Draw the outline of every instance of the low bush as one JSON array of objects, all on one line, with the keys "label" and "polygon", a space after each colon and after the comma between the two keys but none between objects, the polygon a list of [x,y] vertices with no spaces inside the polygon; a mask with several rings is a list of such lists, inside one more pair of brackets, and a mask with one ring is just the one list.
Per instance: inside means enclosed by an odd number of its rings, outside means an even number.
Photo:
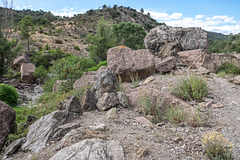
[{"label": "low bush", "polygon": [[102,66],[107,66],[107,61],[100,61],[98,65],[88,69],[88,71],[96,71]]},{"label": "low bush", "polygon": [[78,51],[80,51],[80,50],[79,46],[76,45],[75,47],[74,45],[74,49]]},{"label": "low bush", "polygon": [[180,98],[184,100],[194,100],[201,101],[203,97],[207,94],[208,90],[207,83],[201,78],[195,75],[191,75],[188,77],[184,78],[178,83],[176,88],[173,89],[173,94],[174,94]]},{"label": "low bush", "polygon": [[12,86],[4,84],[0,84],[0,100],[6,103],[10,106],[12,107],[16,106],[18,97],[18,94],[16,88],[15,88]]},{"label": "low bush", "polygon": [[235,75],[239,75],[240,73],[240,68],[238,67],[237,67],[231,63],[226,62],[224,63],[220,66],[220,67],[217,72],[219,74],[226,74]]},{"label": "low bush", "polygon": [[232,143],[229,142],[227,138],[223,137],[223,135],[218,132],[214,131],[213,131],[211,132],[210,132],[203,134],[202,139],[202,145],[208,158],[212,160],[231,160],[233,159],[232,154],[232,147],[233,147]]},{"label": "low bush", "polygon": [[63,41],[61,40],[56,39],[55,42],[57,44],[63,44]]},{"label": "low bush", "polygon": [[48,70],[44,67],[42,65],[36,68],[34,73],[34,77],[38,78],[42,78],[40,79],[45,80],[47,78]]}]

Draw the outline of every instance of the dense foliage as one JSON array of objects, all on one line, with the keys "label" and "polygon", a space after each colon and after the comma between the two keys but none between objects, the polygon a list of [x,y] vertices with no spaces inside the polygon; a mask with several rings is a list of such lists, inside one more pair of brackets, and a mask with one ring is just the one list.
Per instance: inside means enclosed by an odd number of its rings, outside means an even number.
[{"label": "dense foliage", "polygon": [[115,38],[116,36],[117,41],[117,45],[124,45],[130,47],[130,48],[135,50],[144,48],[144,39],[146,35],[146,34],[145,30],[144,30],[142,25],[136,23],[126,22],[122,22],[119,24],[114,24],[113,27],[113,31]]},{"label": "dense foliage", "polygon": [[229,53],[235,52],[240,53],[240,33],[235,35],[230,34],[227,39],[219,40],[221,41],[217,40],[216,40],[208,47],[211,52],[216,53],[224,53],[231,52]]},{"label": "dense foliage", "polygon": [[234,65],[230,63],[227,62],[223,63],[220,67],[217,72],[219,74],[220,73],[224,74],[239,75],[240,73],[240,68],[235,66],[236,65]]},{"label": "dense foliage", "polygon": [[5,84],[0,84],[0,100],[6,103],[12,107],[13,107],[17,104],[18,94],[16,88],[13,87]]}]

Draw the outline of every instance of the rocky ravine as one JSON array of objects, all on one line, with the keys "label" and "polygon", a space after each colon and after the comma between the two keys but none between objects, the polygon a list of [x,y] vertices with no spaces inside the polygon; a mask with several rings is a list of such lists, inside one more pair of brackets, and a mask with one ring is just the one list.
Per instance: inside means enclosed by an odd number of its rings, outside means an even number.
[{"label": "rocky ravine", "polygon": [[[240,128],[239,124],[240,98],[240,86],[229,83],[227,79],[220,78],[215,76],[208,76],[204,78],[207,82],[210,89],[209,98],[204,99],[208,102],[213,101],[213,103],[222,103],[223,107],[221,108],[201,108],[201,112],[211,112],[207,123],[212,127],[200,127],[194,128],[183,124],[177,125],[166,123],[155,125],[149,127],[147,123],[143,122],[141,123],[137,117],[141,117],[144,116],[135,111],[136,108],[117,108],[116,113],[109,114],[96,110],[88,112],[84,112],[80,119],[79,123],[81,126],[72,133],[72,138],[63,140],[59,142],[50,142],[48,146],[40,152],[36,154],[28,152],[29,153],[19,153],[13,158],[8,159],[28,159],[31,157],[36,157],[43,160],[48,159],[54,155],[58,151],[65,146],[68,146],[84,139],[94,138],[92,141],[100,141],[96,143],[102,143],[99,139],[103,140],[107,143],[114,143],[112,142],[118,143],[123,147],[124,159],[172,159],[206,159],[203,153],[201,142],[201,138],[202,134],[208,131],[216,130],[220,132],[234,144],[233,153],[235,159],[239,159],[240,144],[239,137]],[[147,84],[147,86],[161,89],[169,91],[165,88],[169,88],[177,83],[176,82],[183,76],[175,76],[155,74],[152,82]],[[59,159],[55,155],[52,159]],[[70,154],[70,152],[63,152],[66,154]],[[70,147],[70,151],[75,149]],[[193,102],[192,105],[196,105]]]}]

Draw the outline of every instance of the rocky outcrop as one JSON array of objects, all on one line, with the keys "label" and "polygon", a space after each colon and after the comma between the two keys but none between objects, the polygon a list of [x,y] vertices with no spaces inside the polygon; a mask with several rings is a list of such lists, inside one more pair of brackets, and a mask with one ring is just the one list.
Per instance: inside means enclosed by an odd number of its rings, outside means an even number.
[{"label": "rocky outcrop", "polygon": [[11,79],[9,82],[9,86],[10,85],[14,87],[17,87],[19,84],[20,83],[19,80],[15,79]]},{"label": "rocky outcrop", "polygon": [[92,86],[94,82],[94,76],[98,73],[94,71],[89,71],[91,72],[85,72],[82,76],[81,78],[76,80],[73,85],[73,89],[80,88],[86,88],[88,86]]},{"label": "rocky outcrop", "polygon": [[14,110],[10,106],[5,103],[1,101],[0,102],[0,152],[1,150],[4,145],[7,138],[9,134],[14,132],[15,128],[15,122],[16,114]]},{"label": "rocky outcrop", "polygon": [[143,79],[151,75],[155,70],[154,56],[147,50],[146,49],[140,50],[134,50],[134,51],[129,48],[125,46],[120,46],[109,49],[107,53],[107,60],[108,68],[112,69],[116,74],[120,76],[123,82],[130,82],[132,78],[136,78]]},{"label": "rocky outcrop", "polygon": [[[26,142],[22,145],[22,150],[29,150],[36,153],[40,152],[47,144],[54,136],[60,129],[62,125],[69,123],[74,120],[75,121],[80,117],[79,113],[68,112],[65,110],[61,111],[56,111],[49,114],[43,117],[42,117],[34,123],[29,127],[29,132],[26,138]],[[66,132],[71,130],[71,128],[65,126],[66,130],[62,130],[60,131],[66,134]],[[77,128],[73,124],[72,128]],[[63,135],[59,133],[60,132],[58,132],[58,135]],[[57,137],[60,138],[59,136]]]},{"label": "rocky outcrop", "polygon": [[49,159],[52,160],[60,160],[58,159],[65,160],[75,160],[79,159],[98,160],[100,159],[107,160],[113,159],[111,160],[123,160],[124,156],[123,149],[119,142],[115,140],[111,140],[105,141],[98,139],[86,139],[77,143],[72,145],[73,146],[66,147],[59,151]]},{"label": "rocky outcrop", "polygon": [[183,51],[178,53],[178,57],[180,61],[181,62],[189,67],[194,68],[204,67],[204,66],[208,64],[206,63],[212,63],[209,60],[210,55],[205,51],[201,49],[199,49],[195,50]]},{"label": "rocky outcrop", "polygon": [[234,78],[229,80],[229,81],[234,83],[238,85],[240,85],[240,75],[235,77]]},{"label": "rocky outcrop", "polygon": [[30,84],[34,82],[34,78],[33,74],[35,70],[36,67],[35,66],[33,63],[23,63],[21,66],[21,72],[20,70],[21,74],[21,82],[26,83],[30,83]]},{"label": "rocky outcrop", "polygon": [[54,83],[52,91],[55,92],[56,92],[60,89],[60,85],[67,82],[67,80],[56,80]]},{"label": "rocky outcrop", "polygon": [[95,75],[94,80],[95,81],[93,86],[92,88],[93,92],[94,90],[95,96],[97,100],[102,97],[102,96],[105,92],[110,93],[116,93],[117,89],[118,83],[116,76],[116,74],[111,70],[105,70],[100,72],[99,72]]},{"label": "rocky outcrop", "polygon": [[96,105],[97,106],[99,110],[104,111],[114,107],[118,105],[119,103],[118,98],[115,93],[104,93],[103,95],[98,101]]},{"label": "rocky outcrop", "polygon": [[[207,33],[205,32],[200,28],[192,28],[172,27],[164,25],[161,25],[151,30],[145,38],[144,42],[147,49],[149,49],[153,54],[166,57],[169,53],[165,54],[167,49],[163,49],[165,44],[172,43],[178,44],[179,43],[183,50],[205,49],[206,49],[207,39]],[[169,49],[173,51],[175,50],[173,49]],[[180,48],[176,47],[178,48],[176,51]]]},{"label": "rocky outcrop", "polygon": [[13,63],[12,68],[16,70],[16,71],[20,71],[21,67],[22,64],[25,63],[30,63],[31,62],[29,58],[26,54],[23,54],[23,55],[15,59]]},{"label": "rocky outcrop", "polygon": [[22,144],[25,142],[25,138],[21,138],[19,139],[18,139],[11,143],[6,149],[4,154],[3,159],[6,159],[11,156],[15,153],[20,149]]},{"label": "rocky outcrop", "polygon": [[169,57],[161,61],[157,60],[156,59],[157,59],[159,58],[155,58],[155,66],[155,72],[160,73],[167,73],[174,69],[176,67],[177,59],[176,57]]},{"label": "rocky outcrop", "polygon": [[121,92],[117,92],[117,95],[119,102],[120,105],[125,108],[129,107],[129,102],[128,98],[125,93]]}]

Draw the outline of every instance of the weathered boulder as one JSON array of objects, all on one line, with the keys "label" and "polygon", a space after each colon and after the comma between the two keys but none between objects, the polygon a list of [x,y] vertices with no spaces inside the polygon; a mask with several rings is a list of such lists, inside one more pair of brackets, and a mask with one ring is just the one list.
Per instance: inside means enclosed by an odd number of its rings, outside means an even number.
[{"label": "weathered boulder", "polygon": [[107,55],[107,60],[108,68],[112,69],[116,74],[120,75],[123,82],[130,82],[132,78],[136,78],[143,79],[149,76],[153,73],[154,73],[155,68],[154,57],[149,51],[145,49],[139,50],[134,50],[134,51],[127,47],[123,46],[118,46],[120,47],[115,47],[108,50]]},{"label": "weathered boulder", "polygon": [[106,70],[99,72],[95,75],[94,80],[95,81],[93,86],[92,88],[95,94],[96,99],[98,100],[105,92],[110,93],[116,93],[117,89],[118,83],[116,76],[116,74],[111,70]]},{"label": "weathered boulder", "polygon": [[211,71],[203,67],[200,67],[195,70],[193,70],[191,71],[195,72],[195,74],[199,75],[203,75],[211,73],[209,72]]},{"label": "weathered boulder", "polygon": [[109,159],[116,160],[123,160],[124,156],[123,149],[119,142],[115,140],[111,140],[105,141],[98,139],[86,139],[77,143],[72,145],[73,146],[66,147],[59,151],[49,159],[52,160],[60,160],[58,159],[65,160],[81,160],[85,159],[92,160],[100,160],[98,159],[107,160],[111,160]]},{"label": "weathered boulder", "polygon": [[[207,39],[207,33],[205,32],[200,28],[191,28],[173,27],[165,25],[161,25],[157,27],[152,29],[147,35],[144,40],[145,46],[148,49],[154,54],[160,56],[162,56],[162,52],[166,53],[164,48],[163,50],[164,45],[168,43],[174,43],[178,44],[179,43],[183,50],[206,49]],[[164,54],[165,58],[166,54]]]},{"label": "weathered boulder", "polygon": [[56,92],[60,89],[60,85],[63,83],[66,83],[68,81],[66,80],[56,80],[54,83],[52,91],[55,92]]},{"label": "weathered boulder", "polygon": [[13,63],[12,68],[18,71],[20,71],[21,67],[22,64],[25,63],[30,63],[31,62],[29,58],[26,54],[23,54],[23,55],[15,59]]},{"label": "weathered boulder", "polygon": [[104,93],[103,95],[98,101],[96,105],[97,106],[99,110],[104,111],[111,108],[117,106],[115,105],[119,104],[119,102],[118,98],[115,93]]},{"label": "weathered boulder", "polygon": [[[75,122],[80,116],[79,114],[71,112],[68,112],[64,110],[65,111],[56,111],[51,113],[47,115],[42,117],[30,126],[28,134],[26,138],[26,142],[22,145],[21,149],[24,150],[29,150],[36,153],[40,152],[47,144],[51,139],[58,129],[58,127],[71,122],[74,120]],[[68,128],[67,128],[68,131],[72,130]],[[73,126],[74,128],[76,127],[74,126]]]},{"label": "weathered boulder", "polygon": [[240,85],[240,75],[238,76],[237,76],[232,79],[230,79],[230,82],[232,82],[236,84]]},{"label": "weathered boulder", "polygon": [[14,109],[5,103],[1,101],[0,102],[0,152],[4,145],[7,138],[9,134],[14,132],[15,128],[15,122],[16,114]]},{"label": "weathered boulder", "polygon": [[117,92],[117,95],[119,102],[120,105],[126,108],[129,107],[129,102],[128,98],[125,93],[121,92]]},{"label": "weathered boulder", "polygon": [[73,97],[69,97],[65,100],[59,103],[57,107],[60,110],[67,110],[69,112],[78,113],[80,116],[82,113],[82,109],[79,99],[75,96],[71,96]]},{"label": "weathered boulder", "polygon": [[160,105],[163,102],[169,104],[176,105],[180,105],[184,107],[184,108],[188,108],[191,109],[191,106],[186,102],[178,98],[173,95],[161,91],[157,89],[151,88],[149,88],[145,86],[141,86],[136,88],[126,90],[126,94],[128,97],[130,106],[139,108],[143,107],[141,103],[145,100],[146,101],[150,101],[152,106]]},{"label": "weathered boulder", "polygon": [[178,57],[181,62],[189,67],[194,68],[204,67],[210,65],[206,63],[211,63],[211,61],[208,61],[208,60],[210,56],[207,52],[207,51],[200,49],[198,49],[196,50],[183,51],[178,53]]},{"label": "weathered boulder", "polygon": [[168,43],[164,44],[164,45],[161,50],[160,54],[162,59],[164,59],[171,56],[176,56],[178,52],[182,51],[182,47],[180,43],[178,42],[170,42],[172,43]]},{"label": "weathered boulder", "polygon": [[94,82],[94,76],[98,73],[94,71],[89,71],[91,72],[85,72],[80,79],[78,79],[74,82],[73,87],[74,89],[79,88],[86,88],[88,86],[92,86]]},{"label": "weathered boulder", "polygon": [[6,149],[4,153],[3,159],[5,159],[11,156],[18,151],[21,147],[21,145],[25,142],[25,138],[21,138],[19,139],[18,139],[12,142]]},{"label": "weathered boulder", "polygon": [[160,73],[158,72],[163,73],[167,73],[174,69],[176,67],[177,59],[176,57],[169,57],[161,61],[156,60],[158,58],[155,58],[156,61],[155,62],[155,72]]},{"label": "weathered boulder", "polygon": [[152,122],[144,117],[136,117],[136,122],[137,122],[143,125],[143,126],[152,127],[153,127],[153,126]]},{"label": "weathered boulder", "polygon": [[81,97],[80,103],[83,111],[89,111],[93,110],[97,108],[96,106],[97,100],[94,95],[94,92],[92,90],[88,89],[86,89]]},{"label": "weathered boulder", "polygon": [[21,82],[26,83],[30,83],[30,84],[34,82],[34,78],[33,74],[35,70],[36,67],[35,66],[33,63],[23,63],[21,66],[21,72],[20,70],[21,74]]}]

